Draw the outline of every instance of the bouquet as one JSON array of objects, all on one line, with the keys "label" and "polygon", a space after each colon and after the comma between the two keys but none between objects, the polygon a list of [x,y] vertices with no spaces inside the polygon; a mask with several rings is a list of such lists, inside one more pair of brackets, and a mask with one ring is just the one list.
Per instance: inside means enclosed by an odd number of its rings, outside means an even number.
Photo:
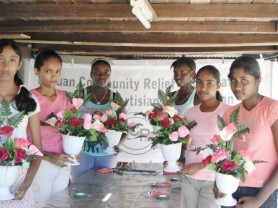
[{"label": "bouquet", "polygon": [[46,121],[40,123],[43,125],[49,125],[54,127],[62,134],[66,134],[74,136],[85,137],[90,140],[97,143],[102,143],[107,146],[107,140],[104,134],[107,130],[102,122],[98,121],[93,121],[92,115],[86,113],[82,114],[82,107],[85,103],[85,102],[91,98],[90,94],[84,97],[83,96],[83,86],[81,82],[79,82],[76,89],[73,93],[67,91],[67,96],[69,100],[72,105],[72,108],[61,111],[56,114],[52,113],[48,116]]},{"label": "bouquet", "polygon": [[239,107],[230,114],[229,121],[227,122],[220,116],[218,114],[217,121],[218,127],[220,131],[219,135],[214,135],[212,139],[212,144],[207,145],[203,148],[199,147],[192,150],[198,154],[201,153],[208,156],[201,162],[209,169],[220,173],[225,174],[231,175],[239,179],[244,182],[246,173],[249,173],[253,171],[255,167],[254,163],[264,162],[262,161],[252,161],[252,153],[248,152],[244,150],[240,150],[236,151],[233,146],[233,139],[239,139],[245,142],[245,134],[249,132],[249,128],[242,124],[239,124],[238,121]]},{"label": "bouquet", "polygon": [[158,130],[153,131],[148,137],[152,142],[152,147],[159,143],[167,145],[171,144],[180,143],[184,144],[188,142],[186,138],[189,134],[190,129],[191,129],[198,124],[194,121],[189,121],[186,117],[182,118],[177,114],[177,110],[172,106],[175,100],[175,96],[172,96],[170,92],[171,86],[169,86],[165,92],[159,89],[158,92],[158,97],[161,103],[152,103],[153,109],[152,111],[148,111],[145,113],[137,113],[146,117],[147,117],[152,125],[156,126]]},{"label": "bouquet", "polygon": [[0,166],[23,166],[28,167],[29,162],[31,162],[37,156],[43,156],[41,152],[25,138],[10,138],[13,134],[14,128],[17,128],[20,123],[23,119],[24,115],[24,112],[20,112],[16,114],[12,115],[12,113],[10,109],[9,104],[6,100],[3,100],[1,104],[0,111],[0,150]]},{"label": "bouquet", "polygon": [[125,133],[127,133],[129,130],[134,131],[134,129],[140,125],[142,125],[132,122],[128,123],[128,117],[125,111],[125,109],[127,105],[129,100],[124,100],[121,96],[119,92],[117,91],[113,97],[113,99],[111,102],[111,106],[113,110],[107,110],[103,113],[101,115],[98,111],[93,117],[94,121],[99,121],[103,123],[106,129],[118,131]]}]

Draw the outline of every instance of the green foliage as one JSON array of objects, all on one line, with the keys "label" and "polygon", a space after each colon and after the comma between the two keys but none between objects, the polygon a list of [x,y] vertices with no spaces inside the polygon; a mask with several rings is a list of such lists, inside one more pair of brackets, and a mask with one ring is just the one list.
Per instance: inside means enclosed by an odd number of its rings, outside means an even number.
[{"label": "green foliage", "polygon": [[168,106],[173,106],[174,103],[176,98],[175,96],[171,95],[171,91],[170,91],[172,87],[172,85],[170,85],[170,86],[166,88],[165,93],[163,90],[159,89],[158,92],[158,97],[161,103],[161,104],[157,103],[159,104],[152,103],[152,106],[156,108],[160,108],[160,105],[163,104],[163,105]]},{"label": "green foliage", "polygon": [[11,111],[9,102],[5,100],[4,99],[1,103],[0,108],[0,126],[5,125],[13,126],[13,127],[17,128],[19,124],[20,124],[24,117],[25,113],[23,110],[23,112],[19,112],[13,115]]}]

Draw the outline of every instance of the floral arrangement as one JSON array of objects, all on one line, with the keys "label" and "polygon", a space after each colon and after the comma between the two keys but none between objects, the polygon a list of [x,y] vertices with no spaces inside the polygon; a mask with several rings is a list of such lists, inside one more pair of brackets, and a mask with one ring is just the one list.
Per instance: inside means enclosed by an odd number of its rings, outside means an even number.
[{"label": "floral arrangement", "polygon": [[12,115],[12,113],[10,110],[9,103],[4,99],[1,104],[0,111],[0,166],[23,166],[28,167],[29,162],[31,162],[37,156],[43,156],[41,152],[25,138],[10,138],[13,134],[15,128],[17,128],[19,124],[22,120],[24,116],[24,112],[20,112],[16,114]]},{"label": "floral arrangement", "polygon": [[239,124],[238,121],[239,108],[236,108],[230,115],[229,121],[227,122],[220,116],[218,114],[217,121],[218,127],[220,131],[219,135],[214,135],[212,139],[211,138],[212,143],[203,148],[199,147],[192,150],[196,152],[197,154],[201,153],[208,156],[201,162],[209,169],[220,173],[225,174],[231,175],[237,178],[244,182],[245,180],[245,175],[252,172],[255,167],[255,163],[265,162],[263,161],[252,161],[252,153],[248,152],[244,150],[240,150],[236,151],[233,146],[233,139],[239,139],[245,142],[245,134],[249,132],[249,128],[242,124]]},{"label": "floral arrangement", "polygon": [[108,142],[104,134],[107,130],[104,126],[104,124],[98,120],[94,121],[91,115],[87,113],[83,114],[82,111],[82,107],[87,100],[91,99],[91,95],[83,96],[83,86],[81,82],[79,82],[76,89],[73,93],[67,91],[67,96],[69,100],[72,104],[72,108],[61,111],[56,114],[52,113],[48,116],[46,121],[42,122],[41,121],[41,125],[49,125],[55,127],[62,134],[68,134],[74,136],[85,137],[90,140],[97,143],[101,143],[107,146]]},{"label": "floral arrangement", "polygon": [[182,118],[177,114],[177,110],[172,106],[175,100],[175,96],[172,96],[170,91],[171,87],[170,85],[165,92],[159,89],[158,92],[158,97],[160,101],[159,103],[152,103],[153,108],[152,111],[148,111],[145,113],[136,113],[148,118],[151,124],[155,126],[157,130],[153,131],[152,133],[148,135],[148,139],[152,140],[152,147],[159,143],[167,145],[177,143],[182,143],[184,144],[188,142],[186,138],[189,134],[190,129],[191,129],[198,124],[194,121],[189,121],[186,117]]},{"label": "floral arrangement", "polygon": [[132,122],[128,123],[128,117],[126,113],[125,114],[125,109],[127,105],[129,100],[124,100],[121,96],[119,92],[118,91],[114,94],[112,102],[111,100],[111,106],[113,110],[106,110],[103,114],[97,113],[93,116],[93,120],[101,122],[103,123],[105,128],[108,129],[122,132],[127,133],[129,130],[134,131],[134,129],[140,125],[142,125]]}]

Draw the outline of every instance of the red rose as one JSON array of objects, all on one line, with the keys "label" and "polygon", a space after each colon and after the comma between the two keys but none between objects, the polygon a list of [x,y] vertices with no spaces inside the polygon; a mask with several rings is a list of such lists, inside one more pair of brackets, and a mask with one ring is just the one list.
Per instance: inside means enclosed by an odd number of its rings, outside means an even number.
[{"label": "red rose", "polygon": [[126,120],[122,118],[121,118],[118,120],[122,123],[126,123]]},{"label": "red rose", "polygon": [[165,118],[166,119],[161,120],[160,122],[162,126],[166,128],[170,128],[171,126],[171,121],[170,120]]},{"label": "red rose", "polygon": [[0,162],[1,164],[4,160],[8,159],[8,149],[0,147]]},{"label": "red rose", "polygon": [[234,161],[226,160],[220,165],[220,169],[221,167],[222,171],[227,172],[232,172],[236,170],[237,169],[237,165]]},{"label": "red rose", "polygon": [[10,126],[2,126],[4,127],[0,127],[0,134],[2,134],[6,136],[6,137],[10,137],[13,133],[14,128]]},{"label": "red rose", "polygon": [[177,115],[174,115],[173,118],[174,121],[178,122],[182,122],[183,120],[183,118]]},{"label": "red rose", "polygon": [[66,120],[58,120],[55,124],[56,129],[57,128],[61,128],[60,127],[66,124]]},{"label": "red rose", "polygon": [[72,127],[73,126],[77,127],[83,125],[83,120],[82,120],[78,118],[74,117],[75,118],[71,118],[69,119],[69,123]]},{"label": "red rose", "polygon": [[108,119],[106,123],[107,126],[110,127],[114,127],[116,123],[116,119]]},{"label": "red rose", "polygon": [[202,159],[202,163],[205,167],[206,166],[211,163],[212,155],[207,156],[203,161]]},{"label": "red rose", "polygon": [[25,159],[27,156],[26,151],[20,148],[16,149],[16,157],[14,158],[14,162],[17,163],[21,163],[23,159]]}]

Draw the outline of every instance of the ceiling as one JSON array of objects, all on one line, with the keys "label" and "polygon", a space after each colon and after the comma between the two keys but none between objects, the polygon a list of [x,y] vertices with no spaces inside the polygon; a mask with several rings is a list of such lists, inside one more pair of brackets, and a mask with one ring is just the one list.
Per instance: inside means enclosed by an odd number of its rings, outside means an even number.
[{"label": "ceiling", "polygon": [[25,45],[33,55],[43,48],[51,48],[64,55],[101,56],[120,58],[141,57],[145,58],[152,57],[202,56],[244,54],[261,54],[270,59],[277,58],[278,50],[278,0],[149,0],[157,17],[151,24],[151,29],[145,29],[133,14],[128,0],[24,0],[0,0],[0,38],[12,38]]}]

